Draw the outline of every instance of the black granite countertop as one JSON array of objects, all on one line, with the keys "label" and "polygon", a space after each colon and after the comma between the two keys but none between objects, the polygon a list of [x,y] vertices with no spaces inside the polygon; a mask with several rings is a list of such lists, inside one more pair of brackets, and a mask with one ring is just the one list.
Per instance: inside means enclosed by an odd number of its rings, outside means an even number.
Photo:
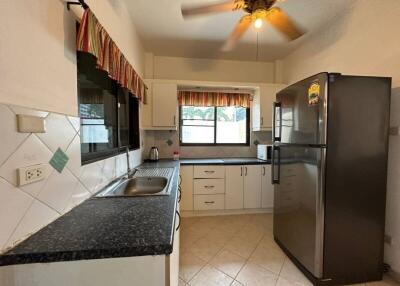
[{"label": "black granite countertop", "polygon": [[4,254],[0,256],[0,266],[20,264],[80,260],[151,255],[169,255],[172,251],[178,188],[179,162],[170,160],[162,160],[156,163],[145,163],[139,167],[174,167],[175,171],[173,176],[170,196],[125,197],[103,198],[91,198],[47,226]]},{"label": "black granite countertop", "polygon": [[180,159],[181,166],[182,165],[250,165],[267,164],[271,164],[270,160],[264,161],[266,160],[262,160],[255,158],[243,158],[237,157],[239,158],[184,158]]}]

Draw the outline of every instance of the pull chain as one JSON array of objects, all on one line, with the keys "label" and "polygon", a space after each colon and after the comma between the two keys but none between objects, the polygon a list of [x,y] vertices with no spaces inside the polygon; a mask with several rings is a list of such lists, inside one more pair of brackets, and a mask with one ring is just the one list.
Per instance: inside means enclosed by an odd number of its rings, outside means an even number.
[{"label": "pull chain", "polygon": [[256,37],[256,61],[258,61],[259,57],[259,33],[257,30]]}]

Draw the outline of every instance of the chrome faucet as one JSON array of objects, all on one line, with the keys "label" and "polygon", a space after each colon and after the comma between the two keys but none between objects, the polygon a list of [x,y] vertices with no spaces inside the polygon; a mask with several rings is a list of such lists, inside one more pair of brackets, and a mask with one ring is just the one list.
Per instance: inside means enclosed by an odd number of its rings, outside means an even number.
[{"label": "chrome faucet", "polygon": [[132,176],[131,171],[130,164],[129,151],[129,147],[126,147],[126,151],[127,165],[127,177],[130,178]]}]

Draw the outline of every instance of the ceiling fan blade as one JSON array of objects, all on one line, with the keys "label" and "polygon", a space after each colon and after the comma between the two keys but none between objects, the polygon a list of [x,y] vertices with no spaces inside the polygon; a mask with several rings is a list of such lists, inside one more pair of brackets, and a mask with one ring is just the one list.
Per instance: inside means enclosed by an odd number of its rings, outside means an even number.
[{"label": "ceiling fan blade", "polygon": [[241,9],[245,7],[245,1],[243,0],[229,0],[231,1],[227,1],[219,3],[205,5],[197,6],[191,6],[193,5],[187,6],[182,6],[181,11],[182,9],[182,14],[184,18],[205,14],[222,12],[233,11]]},{"label": "ceiling fan blade", "polygon": [[222,51],[227,52],[227,51],[231,51],[233,49],[237,42],[242,36],[252,23],[253,19],[251,15],[246,15],[245,17],[244,15],[236,26],[234,30],[229,37],[222,48]]},{"label": "ceiling fan blade", "polygon": [[278,7],[274,7],[274,8],[269,9],[264,18],[264,19],[291,40],[294,40],[298,38],[304,34],[304,32],[298,27],[295,24],[286,13],[279,8]]}]

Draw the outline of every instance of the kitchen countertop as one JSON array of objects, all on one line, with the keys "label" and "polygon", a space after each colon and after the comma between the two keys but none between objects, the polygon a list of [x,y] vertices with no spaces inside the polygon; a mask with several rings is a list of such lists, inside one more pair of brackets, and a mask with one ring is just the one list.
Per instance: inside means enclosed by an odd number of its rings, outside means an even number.
[{"label": "kitchen countertop", "polygon": [[12,249],[0,256],[0,266],[19,264],[38,263],[92,259],[153,255],[167,255],[172,253],[178,188],[179,166],[179,161],[163,160],[156,163],[145,163],[138,167],[174,167],[175,171],[171,181],[172,185],[170,195],[163,196],[122,197],[100,198],[94,198],[89,199],[45,227]]},{"label": "kitchen countertop", "polygon": [[271,164],[270,160],[266,161],[250,157],[252,158],[183,158],[179,160],[181,165],[250,165],[267,164]]}]

